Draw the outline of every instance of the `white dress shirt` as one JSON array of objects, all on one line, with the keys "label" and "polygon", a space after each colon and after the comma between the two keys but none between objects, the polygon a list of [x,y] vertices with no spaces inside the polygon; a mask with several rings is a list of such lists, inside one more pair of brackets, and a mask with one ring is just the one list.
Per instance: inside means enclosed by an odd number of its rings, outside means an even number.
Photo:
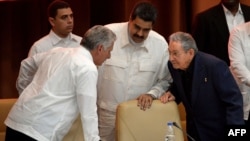
[{"label": "white dress shirt", "polygon": [[230,11],[222,4],[226,19],[229,30],[230,33],[233,29],[235,27],[240,24],[245,23],[245,21],[242,10],[240,4],[239,5],[238,10],[234,16],[231,12],[232,11]]},{"label": "white dress shirt", "polygon": [[55,47],[67,47],[65,48],[72,47],[79,47],[82,39],[82,37],[76,35],[71,33],[65,38],[62,38],[55,34],[53,30],[51,30],[49,34],[40,39],[33,44],[29,51],[28,56],[33,56],[35,54],[44,52],[49,50]]},{"label": "white dress shirt", "polygon": [[236,79],[240,89],[243,97],[244,109],[244,119],[247,120],[249,115],[250,105],[250,22],[247,22],[247,23],[239,25],[232,31],[230,35],[228,47],[230,62],[230,67],[233,74],[235,78]]},{"label": "white dress shirt", "polygon": [[99,136],[98,125],[97,108],[96,101],[97,97],[96,86],[98,74],[96,66],[94,65],[92,57],[89,51],[82,47],[74,48],[63,48],[57,47],[48,52],[37,54],[22,61],[19,76],[17,80],[17,88],[20,93],[18,100],[11,110],[5,122],[6,125],[13,129],[23,133],[39,141],[61,141],[62,139],[69,130],[72,124],[79,114],[80,111],[85,141],[97,141],[101,138]]},{"label": "white dress shirt", "polygon": [[129,40],[128,29],[128,22],[123,23],[118,23],[106,25],[109,28],[116,34],[117,38],[114,45],[113,49],[111,53],[111,58],[106,60],[103,65],[98,68],[99,72],[98,85],[98,104],[101,108],[116,112],[116,108],[119,103],[130,100],[135,99],[142,94],[151,94],[157,98],[165,92],[169,85],[168,81],[171,81],[171,77],[168,70],[167,66],[167,62],[169,58],[168,51],[168,45],[164,37],[155,32],[151,30],[146,40],[139,46],[135,46],[131,44]]}]

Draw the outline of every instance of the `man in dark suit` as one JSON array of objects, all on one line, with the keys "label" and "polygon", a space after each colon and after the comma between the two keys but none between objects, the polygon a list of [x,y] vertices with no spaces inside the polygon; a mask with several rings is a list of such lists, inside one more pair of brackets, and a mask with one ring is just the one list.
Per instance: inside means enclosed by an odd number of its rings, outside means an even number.
[{"label": "man in dark suit", "polygon": [[250,7],[246,5],[242,4],[240,4],[240,0],[221,0],[220,4],[217,5],[209,9],[198,14],[197,15],[194,22],[192,30],[192,34],[196,42],[199,49],[200,50],[210,54],[212,54],[218,57],[223,60],[229,65],[230,65],[230,63],[228,55],[228,48],[227,48],[230,31],[236,26],[240,24],[245,22],[250,21]]},{"label": "man in dark suit", "polygon": [[211,55],[199,51],[193,38],[189,33],[177,32],[171,35],[169,39],[169,58],[168,67],[173,79],[173,84],[168,92],[159,98],[164,103],[175,99],[177,103],[182,102],[185,107],[187,118],[186,116],[187,124],[187,132],[197,141],[224,141],[228,128],[228,126],[237,125],[242,126],[244,125],[243,114],[243,102],[241,93],[226,63],[220,59]]}]

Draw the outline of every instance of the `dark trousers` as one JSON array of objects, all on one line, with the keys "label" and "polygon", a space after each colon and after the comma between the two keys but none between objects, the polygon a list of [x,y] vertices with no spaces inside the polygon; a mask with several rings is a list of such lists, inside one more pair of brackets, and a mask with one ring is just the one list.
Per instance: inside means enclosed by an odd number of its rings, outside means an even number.
[{"label": "dark trousers", "polygon": [[245,120],[245,124],[247,129],[250,130],[250,111],[249,113],[248,120]]},{"label": "dark trousers", "polygon": [[247,129],[250,129],[250,120],[248,119],[249,120],[245,120],[245,124]]},{"label": "dark trousers", "polygon": [[249,138],[250,136],[250,112],[249,115],[248,120],[245,120],[245,126],[247,130],[247,138]]},{"label": "dark trousers", "polygon": [[16,140],[21,141],[36,141],[36,140],[22,133],[12,129],[8,127],[7,126],[6,132],[5,141],[18,141]]}]

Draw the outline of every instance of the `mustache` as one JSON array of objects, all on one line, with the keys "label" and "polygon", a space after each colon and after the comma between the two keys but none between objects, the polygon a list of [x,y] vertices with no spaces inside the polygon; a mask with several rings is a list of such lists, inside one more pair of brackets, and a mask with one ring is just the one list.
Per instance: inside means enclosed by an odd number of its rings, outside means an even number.
[{"label": "mustache", "polygon": [[133,36],[139,38],[144,39],[144,36],[139,36],[138,34],[134,34]]}]

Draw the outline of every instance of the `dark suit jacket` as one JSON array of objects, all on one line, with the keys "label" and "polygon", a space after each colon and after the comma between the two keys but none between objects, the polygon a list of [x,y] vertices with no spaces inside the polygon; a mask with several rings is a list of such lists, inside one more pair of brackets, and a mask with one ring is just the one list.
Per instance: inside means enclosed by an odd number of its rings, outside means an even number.
[{"label": "dark suit jacket", "polygon": [[195,57],[194,64],[192,85],[191,102],[188,99],[183,89],[181,74],[179,70],[173,68],[172,64],[168,61],[168,67],[173,79],[173,84],[170,90],[176,98],[177,103],[183,102],[186,110],[187,116],[187,132],[193,135],[195,130],[193,127],[197,127],[197,132],[201,139],[201,141],[223,141],[223,136],[225,135],[226,125],[244,125],[243,112],[243,103],[242,96],[238,87],[226,63],[223,61],[211,55],[202,52],[198,52]]},{"label": "dark suit jacket", "polygon": [[[210,54],[212,54],[220,58],[225,61],[229,65],[231,64],[230,63],[228,55],[228,48],[229,30],[227,24],[225,15],[221,4],[218,5],[213,7],[203,12],[199,13],[196,17],[192,30],[192,34],[196,42],[199,49],[200,50]],[[242,9],[245,20],[245,22],[250,21],[250,7],[245,5],[241,4],[241,9]]]}]

